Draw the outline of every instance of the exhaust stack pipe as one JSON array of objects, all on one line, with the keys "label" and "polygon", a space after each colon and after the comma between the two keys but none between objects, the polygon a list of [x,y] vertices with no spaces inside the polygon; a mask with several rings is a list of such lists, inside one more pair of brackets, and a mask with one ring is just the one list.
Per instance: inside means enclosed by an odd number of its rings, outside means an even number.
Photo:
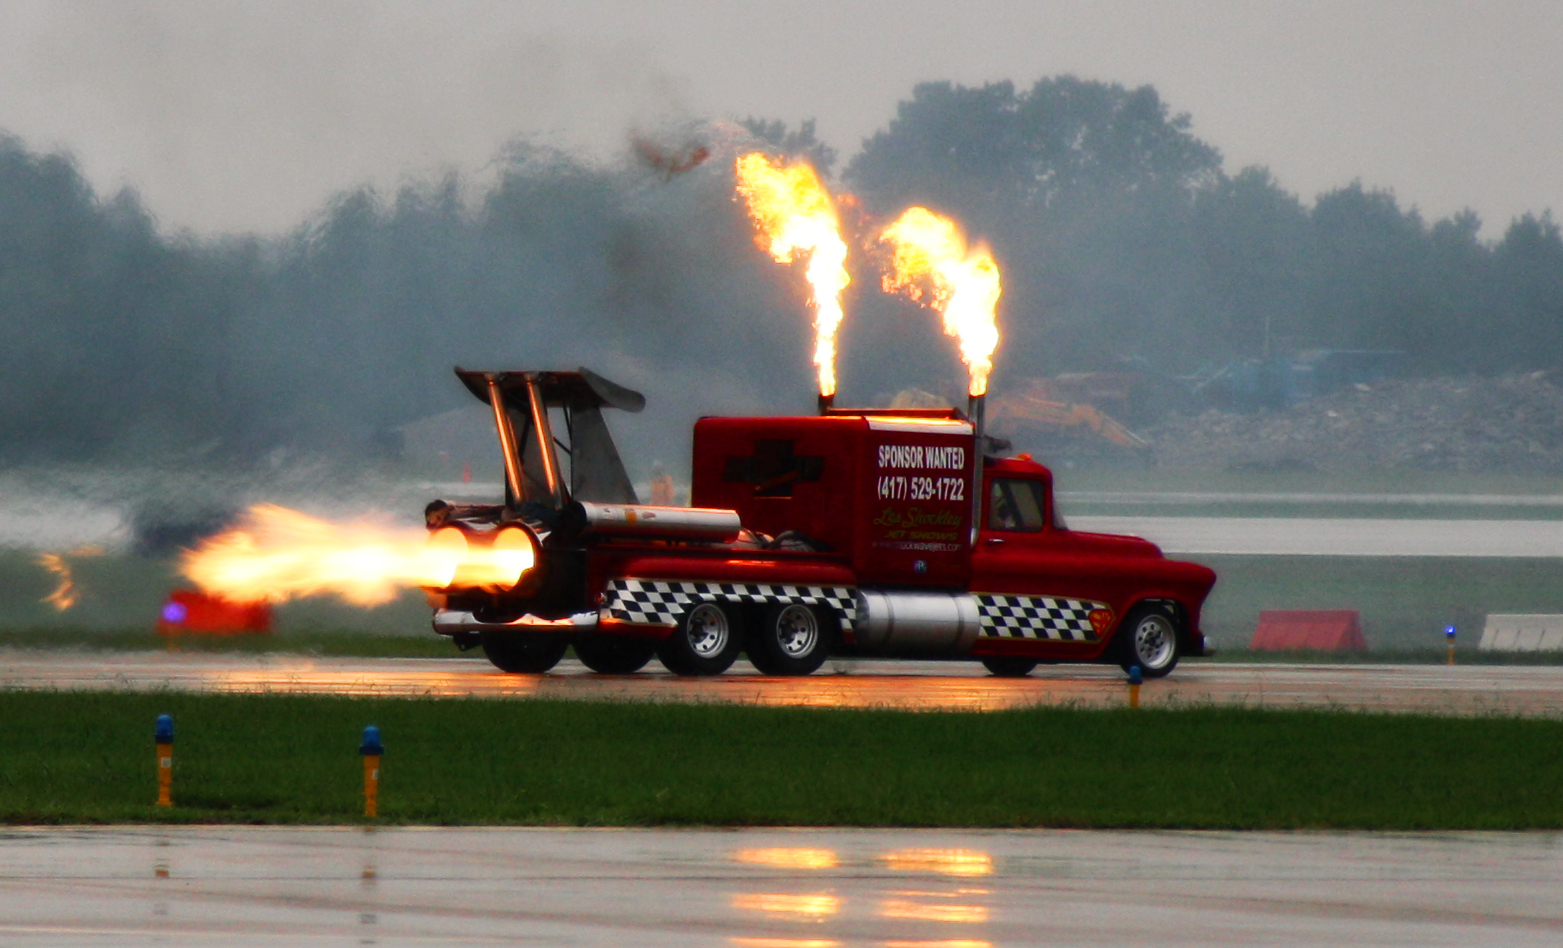
[{"label": "exhaust stack pipe", "polygon": [[828,395],[821,393],[818,396],[818,410],[820,415],[826,415],[833,407],[835,395],[833,394]]},{"label": "exhaust stack pipe", "polygon": [[985,394],[969,396],[968,407],[968,416],[973,425],[975,456],[974,465],[973,506],[971,530],[971,545],[974,550],[981,525],[980,520],[983,509],[983,479],[985,448]]}]

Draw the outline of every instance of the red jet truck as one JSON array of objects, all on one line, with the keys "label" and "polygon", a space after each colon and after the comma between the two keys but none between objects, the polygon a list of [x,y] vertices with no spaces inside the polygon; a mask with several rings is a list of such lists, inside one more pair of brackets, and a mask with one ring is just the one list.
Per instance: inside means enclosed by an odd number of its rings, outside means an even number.
[{"label": "red jet truck", "polygon": [[1169,559],[1145,539],[1071,531],[1056,510],[1051,472],[1028,457],[978,457],[978,444],[990,444],[958,410],[826,410],[814,417],[703,418],[694,426],[691,507],[640,505],[603,419],[604,408],[641,411],[644,398],[583,368],[573,372],[456,372],[469,389],[492,408],[505,466],[505,501],[491,505],[428,504],[431,555],[448,557],[450,582],[429,590],[435,631],[464,648],[481,646],[494,665],[509,672],[547,672],[572,644],[585,665],[602,673],[633,673],[655,657],[677,675],[720,675],[743,653],[765,675],[808,675],[831,655],[979,660],[996,676],[1025,676],[1040,663],[1105,662],[1163,677],[1184,657],[1206,654],[1199,613],[1216,575],[1204,566]]}]

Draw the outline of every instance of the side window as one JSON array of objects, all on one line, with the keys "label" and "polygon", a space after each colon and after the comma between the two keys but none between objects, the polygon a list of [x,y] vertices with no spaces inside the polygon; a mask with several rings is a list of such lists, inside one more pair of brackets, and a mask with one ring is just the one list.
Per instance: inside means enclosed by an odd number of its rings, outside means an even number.
[{"label": "side window", "polygon": [[988,506],[987,529],[1014,532],[1036,532],[1042,530],[1045,520],[1045,506],[1043,486],[1040,482],[1026,479],[1000,478],[992,482]]}]

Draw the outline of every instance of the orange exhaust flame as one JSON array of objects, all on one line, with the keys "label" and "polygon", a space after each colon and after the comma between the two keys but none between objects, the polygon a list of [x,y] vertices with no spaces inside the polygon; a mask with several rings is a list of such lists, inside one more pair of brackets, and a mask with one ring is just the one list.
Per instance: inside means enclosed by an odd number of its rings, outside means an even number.
[{"label": "orange exhaust flame", "polygon": [[837,332],[844,316],[841,297],[851,279],[845,267],[847,252],[835,204],[813,169],[805,163],[783,166],[772,163],[766,155],[756,152],[741,156],[736,162],[737,187],[761,233],[760,245],[779,263],[791,264],[799,254],[808,254],[806,277],[812,289],[811,303],[815,311],[816,346],[813,361],[817,367],[820,396],[834,396],[837,384],[835,368]]},{"label": "orange exhaust flame", "polygon": [[459,574],[474,578],[470,585],[513,583],[535,563],[535,551],[521,530],[500,531],[500,539],[516,533],[521,542],[495,542],[494,547],[470,548],[460,532],[450,527],[431,536],[421,529],[391,527],[367,521],[337,524],[276,505],[251,506],[238,528],[206,539],[182,557],[181,572],[205,591],[239,602],[267,601],[277,603],[304,596],[331,594],[356,605],[372,606],[392,601],[400,588],[450,586]]},{"label": "orange exhaust flame", "polygon": [[57,611],[67,611],[77,603],[78,595],[69,566],[59,554],[45,553],[39,556],[36,562],[45,569],[59,577],[57,586],[51,593],[40,601],[53,605]]},{"label": "orange exhaust flame", "polygon": [[881,233],[880,240],[894,243],[893,272],[883,275],[885,292],[900,292],[942,313],[944,332],[959,341],[962,361],[967,365],[970,378],[969,395],[985,395],[994,355],[1000,336],[996,323],[996,309],[1002,290],[999,268],[990,251],[982,244],[970,249],[955,223],[923,207],[911,207]]}]

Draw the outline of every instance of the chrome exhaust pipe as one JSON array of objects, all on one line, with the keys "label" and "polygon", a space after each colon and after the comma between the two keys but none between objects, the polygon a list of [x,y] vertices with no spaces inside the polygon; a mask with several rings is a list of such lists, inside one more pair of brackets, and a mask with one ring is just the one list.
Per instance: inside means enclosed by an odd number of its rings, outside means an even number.
[{"label": "chrome exhaust pipe", "polygon": [[972,497],[973,505],[971,531],[971,546],[975,549],[978,534],[981,527],[980,519],[983,511],[983,479],[985,448],[985,394],[969,396],[968,407],[968,416],[973,425],[975,459]]},{"label": "chrome exhaust pipe", "polygon": [[548,620],[529,615],[507,622],[479,620],[469,611],[442,608],[435,611],[432,620],[432,626],[435,633],[446,636],[470,633],[493,632],[538,633],[568,633],[576,631],[595,629],[599,616],[594,612],[578,613],[566,619]]}]

